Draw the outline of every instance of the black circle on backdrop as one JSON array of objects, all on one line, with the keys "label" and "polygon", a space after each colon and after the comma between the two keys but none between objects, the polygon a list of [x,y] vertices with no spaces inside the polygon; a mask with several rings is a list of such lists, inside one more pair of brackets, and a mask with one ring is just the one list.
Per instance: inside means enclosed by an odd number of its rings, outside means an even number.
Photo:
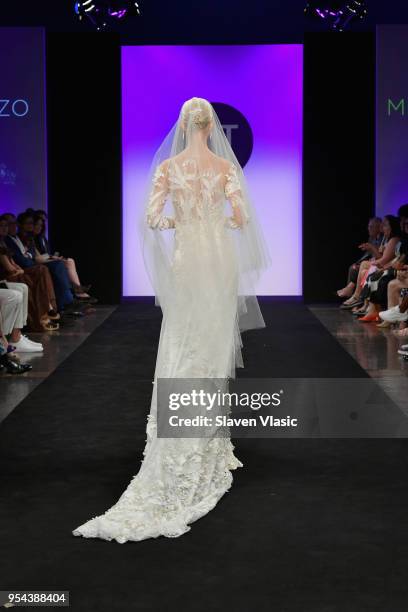
[{"label": "black circle on backdrop", "polygon": [[242,113],[234,107],[228,104],[219,102],[211,102],[214,109],[217,114],[229,141],[241,167],[245,167],[251,156],[253,148],[253,133],[250,125],[248,121]]}]

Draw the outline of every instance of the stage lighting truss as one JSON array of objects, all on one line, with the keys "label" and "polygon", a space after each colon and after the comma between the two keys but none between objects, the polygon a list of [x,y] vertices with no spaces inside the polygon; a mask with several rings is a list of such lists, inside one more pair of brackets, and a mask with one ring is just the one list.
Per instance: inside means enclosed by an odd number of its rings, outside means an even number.
[{"label": "stage lighting truss", "polygon": [[139,3],[133,0],[84,0],[75,2],[74,7],[75,12],[79,20],[88,19],[98,31],[106,30],[115,24],[119,23],[129,16],[139,16],[140,12]]},{"label": "stage lighting truss", "polygon": [[308,2],[305,8],[305,14],[309,16],[315,17],[325,21],[332,29],[342,31],[348,27],[352,21],[365,18],[367,14],[367,3],[363,0],[349,0],[348,2],[340,1],[327,2],[317,0]]}]

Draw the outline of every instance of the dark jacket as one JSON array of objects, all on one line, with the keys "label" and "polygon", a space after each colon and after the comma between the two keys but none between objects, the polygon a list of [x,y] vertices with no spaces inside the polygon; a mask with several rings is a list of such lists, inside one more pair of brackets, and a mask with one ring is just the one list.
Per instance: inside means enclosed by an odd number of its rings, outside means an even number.
[{"label": "dark jacket", "polygon": [[6,236],[5,240],[6,246],[10,249],[13,259],[22,269],[31,267],[35,265],[35,258],[32,250],[26,248],[26,252],[27,253],[23,254],[18,246],[11,236]]},{"label": "dark jacket", "polygon": [[41,255],[47,254],[51,255],[51,251],[50,247],[49,242],[45,235],[39,235],[35,237],[35,245],[38,251]]}]

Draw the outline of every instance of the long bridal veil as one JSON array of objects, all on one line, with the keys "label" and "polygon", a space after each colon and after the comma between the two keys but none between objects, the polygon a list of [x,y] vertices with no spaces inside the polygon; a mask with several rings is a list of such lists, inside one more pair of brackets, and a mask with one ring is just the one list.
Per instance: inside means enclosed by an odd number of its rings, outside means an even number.
[{"label": "long bridal veil", "polygon": [[[194,140],[197,132],[208,124],[206,147],[216,156],[226,161],[228,179],[224,199],[240,207],[243,219],[242,227],[236,229],[231,223],[228,240],[232,242],[237,268],[237,330],[243,331],[264,326],[256,295],[257,282],[263,270],[270,266],[270,259],[262,228],[251,200],[245,176],[217,115],[210,103],[200,98],[192,98],[183,105],[177,120],[154,155],[139,230],[145,264],[155,293],[156,303],[164,308],[171,303],[175,293],[174,276],[174,248],[172,232],[151,231],[145,219],[152,207],[162,212],[162,205],[170,187],[163,179],[162,189],[153,194],[155,187],[163,177],[162,168],[166,161],[179,158],[187,169],[188,173],[180,172],[178,178],[180,191],[195,189],[194,177],[201,176],[204,186],[200,194],[203,199],[200,213],[201,229],[204,222],[211,223],[211,218],[203,219],[212,215],[212,206],[220,205],[213,190],[218,177],[213,175],[213,161],[203,154],[202,148],[198,151],[194,149]],[[207,246],[207,250],[211,249],[211,267],[203,270],[202,262],[207,258],[201,258],[197,247],[191,254],[197,261],[197,274],[209,273],[215,280],[224,268],[224,256],[223,247],[213,237],[212,244]],[[223,279],[219,278],[220,293],[213,296],[215,300],[221,300]],[[184,213],[186,222],[191,222],[192,218]],[[241,366],[239,354],[235,363]],[[224,169],[221,165],[218,172],[223,173]],[[191,193],[192,199],[198,194]],[[179,217],[179,227],[183,221]],[[152,204],[152,197],[157,199]]]}]

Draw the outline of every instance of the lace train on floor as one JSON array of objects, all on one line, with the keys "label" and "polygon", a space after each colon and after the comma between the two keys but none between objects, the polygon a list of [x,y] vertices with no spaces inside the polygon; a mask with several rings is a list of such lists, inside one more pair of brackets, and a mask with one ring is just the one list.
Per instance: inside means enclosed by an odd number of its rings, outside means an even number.
[{"label": "lace train on floor", "polygon": [[140,471],[133,479],[116,504],[105,513],[90,520],[73,531],[74,536],[112,540],[122,543],[161,536],[177,537],[189,531],[189,525],[209,512],[229,489],[233,479],[231,471],[243,465],[234,455],[232,442],[228,439],[216,438],[212,439],[156,439],[152,441]]}]

